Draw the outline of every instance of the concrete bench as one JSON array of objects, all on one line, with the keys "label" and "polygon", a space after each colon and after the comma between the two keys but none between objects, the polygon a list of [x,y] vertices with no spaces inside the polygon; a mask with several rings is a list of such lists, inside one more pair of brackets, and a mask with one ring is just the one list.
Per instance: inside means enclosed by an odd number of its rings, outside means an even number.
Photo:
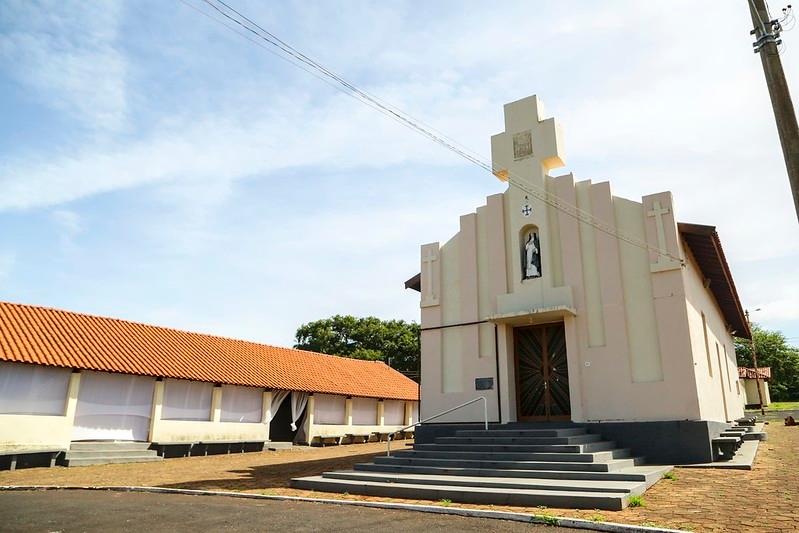
[{"label": "concrete bench", "polygon": [[[376,440],[374,441],[379,442],[383,442],[387,440],[389,435],[393,433],[389,432],[373,432],[372,434]],[[396,439],[396,436],[391,439],[393,440]]]},{"label": "concrete bench", "polygon": [[742,440],[739,436],[734,436],[732,437],[717,437],[711,440],[714,460],[724,460],[724,461],[732,459]]},{"label": "concrete bench", "polygon": [[311,445],[327,446],[328,445],[341,445],[344,435],[335,435],[331,436],[316,436],[312,439]]},{"label": "concrete bench", "polygon": [[215,451],[220,454],[240,453],[260,451],[264,450],[265,441],[220,440],[211,440],[207,441],[198,441],[191,449],[191,455],[200,455],[207,456],[210,451]]},{"label": "concrete bench", "polygon": [[187,442],[181,441],[179,442],[163,441],[161,442],[152,442],[150,448],[156,450],[158,455],[165,458],[184,457],[188,457],[191,453],[192,448],[197,442]]},{"label": "concrete bench", "polygon": [[344,435],[347,440],[347,443],[351,444],[358,443],[364,443],[369,442],[371,434],[367,433],[359,434],[348,433]]},{"label": "concrete bench", "polygon": [[0,450],[0,470],[6,469],[11,470],[15,470],[19,467],[38,466],[47,466],[51,467],[55,466],[60,455],[67,451],[61,448],[33,448],[31,449],[12,449]]}]

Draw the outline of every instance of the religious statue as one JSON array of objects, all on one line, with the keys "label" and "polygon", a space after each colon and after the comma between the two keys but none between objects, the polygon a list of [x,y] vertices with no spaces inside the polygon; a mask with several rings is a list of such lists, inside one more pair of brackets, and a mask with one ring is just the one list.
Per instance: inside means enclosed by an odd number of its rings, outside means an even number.
[{"label": "religious statue", "polygon": [[536,278],[541,276],[541,261],[538,234],[533,230],[531,230],[524,245],[523,279],[527,279]]}]

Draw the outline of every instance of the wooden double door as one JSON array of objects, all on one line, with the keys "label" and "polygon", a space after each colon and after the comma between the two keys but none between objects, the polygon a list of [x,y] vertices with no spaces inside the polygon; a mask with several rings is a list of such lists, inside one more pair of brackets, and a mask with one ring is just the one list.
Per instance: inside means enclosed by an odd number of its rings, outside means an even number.
[{"label": "wooden double door", "polygon": [[565,333],[563,323],[549,324],[514,328],[515,369],[517,398],[517,420],[570,420],[570,403]]}]

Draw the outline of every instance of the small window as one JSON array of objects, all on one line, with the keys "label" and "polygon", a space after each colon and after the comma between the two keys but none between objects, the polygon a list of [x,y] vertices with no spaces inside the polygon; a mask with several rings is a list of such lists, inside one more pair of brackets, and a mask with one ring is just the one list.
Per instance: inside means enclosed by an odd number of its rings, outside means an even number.
[{"label": "small window", "polygon": [[709,374],[712,378],[713,374],[711,357],[709,349],[709,345],[707,325],[705,314],[701,313],[705,347],[708,367]]}]

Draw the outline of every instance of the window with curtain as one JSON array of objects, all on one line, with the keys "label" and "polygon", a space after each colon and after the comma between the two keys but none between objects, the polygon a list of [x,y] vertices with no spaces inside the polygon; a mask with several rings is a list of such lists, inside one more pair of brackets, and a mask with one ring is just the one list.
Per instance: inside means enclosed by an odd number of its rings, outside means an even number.
[{"label": "window with curtain", "polygon": [[64,416],[71,369],[23,363],[0,362],[0,414],[44,415],[57,416]]},{"label": "window with curtain", "polygon": [[185,380],[167,379],[165,383],[165,387],[162,414],[162,420],[188,420],[207,421],[211,420],[211,410],[213,390],[213,384],[209,383]]},{"label": "window with curtain", "polygon": [[354,397],[352,400],[352,415],[353,425],[377,425],[377,410],[378,400],[374,398],[364,398]]},{"label": "window with curtain", "polygon": [[240,422],[257,423],[261,422],[262,417],[263,397],[263,389],[254,387],[239,386],[231,385],[223,385],[222,389],[221,412],[221,422]]},{"label": "window with curtain", "polygon": [[320,394],[314,394],[314,424],[325,425],[338,425],[345,424],[345,406],[346,398],[343,396]]}]

